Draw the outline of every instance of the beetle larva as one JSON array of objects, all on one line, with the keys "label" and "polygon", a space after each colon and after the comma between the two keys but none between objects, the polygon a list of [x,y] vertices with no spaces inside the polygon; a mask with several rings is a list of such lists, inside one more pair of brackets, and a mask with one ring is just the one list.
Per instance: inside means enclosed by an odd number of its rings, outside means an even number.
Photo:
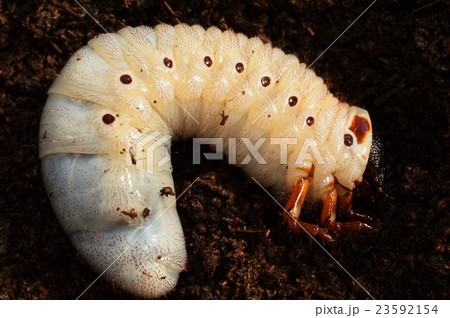
[{"label": "beetle larva", "polygon": [[[225,153],[233,151],[233,162],[286,202],[285,218],[292,229],[316,235],[327,241],[332,240],[329,231],[370,229],[364,222],[339,223],[334,220],[338,197],[343,210],[349,210],[352,190],[361,179],[367,163],[372,141],[371,123],[367,111],[338,101],[328,90],[324,82],[296,58],[260,40],[213,27],[206,30],[199,26],[161,24],[154,27],[127,27],[114,34],[103,34],[91,40],[73,55],[51,87],[42,117],[40,131],[40,156],[45,184],[55,213],[77,250],[99,272],[106,271],[105,275],[117,285],[141,297],[160,297],[173,289],[186,263],[186,255],[183,233],[175,207],[175,196],[170,161],[163,165],[143,165],[150,157],[165,158],[170,152],[170,140],[164,136],[222,138],[225,142]],[[305,198],[324,201],[319,225],[305,223],[298,219]],[[263,143],[258,151],[266,160],[266,164],[246,164],[248,145],[269,139],[271,143]],[[137,141],[150,137],[152,148],[139,147]],[[295,138],[295,143],[288,142],[281,146],[280,138]],[[283,157],[281,147],[287,151]]]}]

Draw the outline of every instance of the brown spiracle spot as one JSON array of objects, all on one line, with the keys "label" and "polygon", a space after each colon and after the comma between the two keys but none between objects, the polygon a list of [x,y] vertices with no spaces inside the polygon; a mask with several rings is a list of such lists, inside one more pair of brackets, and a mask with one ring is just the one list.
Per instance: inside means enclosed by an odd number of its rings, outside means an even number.
[{"label": "brown spiracle spot", "polygon": [[211,67],[213,63],[212,59],[208,56],[207,56],[204,58],[204,62],[207,67]]},{"label": "brown spiracle spot", "polygon": [[289,106],[293,107],[294,106],[297,104],[298,100],[299,99],[295,96],[291,96],[288,101],[289,102]]},{"label": "brown spiracle spot", "polygon": [[348,129],[352,131],[355,135],[357,139],[357,143],[359,144],[363,143],[364,140],[367,134],[370,130],[371,129],[370,124],[366,118],[355,115],[349,128]]},{"label": "brown spiracle spot", "polygon": [[312,126],[314,123],[314,118],[310,116],[310,118],[309,116],[306,120],[306,122],[308,126]]},{"label": "brown spiracle spot", "polygon": [[175,194],[172,188],[170,187],[165,187],[160,190],[160,196],[166,196],[166,197],[170,195],[171,196],[175,196]]},{"label": "brown spiracle spot", "polygon": [[349,147],[353,145],[353,137],[349,134],[345,134],[344,137],[344,144]]},{"label": "brown spiracle spot", "polygon": [[241,62],[237,63],[235,67],[238,73],[242,73],[244,71],[244,67],[243,63],[239,63]]},{"label": "brown spiracle spot", "polygon": [[172,68],[173,67],[173,63],[172,60],[166,57],[163,61],[165,66],[169,68]]},{"label": "brown spiracle spot", "polygon": [[271,81],[270,77],[266,76],[265,76],[261,78],[261,83],[263,87],[265,87],[269,86]]},{"label": "brown spiracle spot", "polygon": [[122,76],[121,74],[120,81],[124,84],[128,84],[132,83],[132,78],[131,76],[127,74],[123,74]]},{"label": "brown spiracle spot", "polygon": [[102,119],[104,123],[108,125],[111,124],[115,121],[115,117],[113,115],[109,114],[104,114],[106,115],[103,115]]}]

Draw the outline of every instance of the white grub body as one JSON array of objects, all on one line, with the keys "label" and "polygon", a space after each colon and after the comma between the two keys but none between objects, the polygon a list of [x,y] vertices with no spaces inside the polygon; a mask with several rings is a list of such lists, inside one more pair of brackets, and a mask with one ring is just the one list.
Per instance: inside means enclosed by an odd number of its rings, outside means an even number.
[{"label": "white grub body", "polygon": [[[54,210],[76,248],[99,273],[114,263],[104,274],[117,285],[140,297],[151,298],[160,297],[174,288],[180,272],[186,267],[186,255],[183,233],[176,210],[174,196],[160,194],[163,188],[174,188],[170,163],[149,172],[139,166],[147,157],[146,151],[136,152],[136,141],[148,131],[154,131],[177,138],[197,137],[224,138],[226,151],[229,138],[236,138],[236,162],[238,166],[248,153],[246,145],[238,138],[245,137],[255,144],[259,138],[296,138],[296,145],[287,146],[287,163],[280,163],[280,145],[271,145],[268,141],[258,150],[267,163],[241,165],[245,172],[283,198],[289,195],[294,184],[301,178],[311,177],[310,199],[321,199],[335,182],[350,191],[361,178],[367,163],[372,137],[370,132],[360,144],[354,131],[348,130],[357,115],[371,123],[366,111],[340,102],[329,92],[324,82],[294,56],[288,55],[257,38],[253,38],[212,27],[206,30],[199,26],[161,24],[154,27],[127,27],[114,34],[103,34],[91,40],[73,55],[51,87],[42,117],[40,131],[40,155],[45,183]],[[304,140],[314,140],[325,162],[309,154],[298,160]],[[170,153],[170,141],[165,140],[154,151],[159,158]],[[355,142],[351,147],[344,145],[344,134],[350,134]],[[309,175],[312,166],[315,174]],[[312,126],[308,118],[314,118]]]}]

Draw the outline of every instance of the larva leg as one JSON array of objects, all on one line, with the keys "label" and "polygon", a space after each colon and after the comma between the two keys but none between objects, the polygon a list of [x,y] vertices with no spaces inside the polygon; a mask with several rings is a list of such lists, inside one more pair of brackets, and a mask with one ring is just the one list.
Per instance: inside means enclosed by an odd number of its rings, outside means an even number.
[{"label": "larva leg", "polygon": [[293,189],[293,191],[288,201],[285,206],[285,210],[287,211],[293,216],[298,219],[300,215],[301,209],[303,205],[305,199],[310,185],[310,181],[307,179],[301,178],[295,185]]},{"label": "larva leg", "polygon": [[292,193],[288,201],[285,206],[285,210],[289,213],[283,212],[283,219],[288,223],[290,228],[294,231],[299,232],[305,232],[309,233],[314,236],[318,236],[325,241],[333,241],[333,238],[327,233],[325,229],[316,224],[307,223],[299,220],[300,213],[309,188],[310,182],[308,179],[302,178],[295,185]]},{"label": "larva leg", "polygon": [[326,224],[332,231],[337,232],[347,232],[351,231],[354,232],[358,232],[362,230],[373,231],[375,230],[373,226],[367,223],[360,221],[340,222],[336,222],[330,221]]},{"label": "larva leg", "polygon": [[334,232],[341,231],[354,231],[354,232],[363,230],[372,231],[376,231],[380,224],[377,220],[368,215],[363,214],[357,212],[351,208],[350,209],[343,211],[347,218],[353,220],[348,222],[335,222],[329,226]]},{"label": "larva leg", "polygon": [[337,196],[337,192],[335,188],[333,188],[328,194],[324,200],[323,201],[320,223],[322,224],[326,224],[328,222],[334,222],[336,218],[336,212]]},{"label": "larva leg", "polygon": [[353,231],[355,232],[363,230],[373,231],[374,227],[370,223],[376,222],[369,216],[358,213],[354,211],[351,207],[352,192],[348,192],[339,199],[339,203],[338,207],[343,210],[348,217],[352,219],[356,219],[358,221],[340,222],[335,222],[336,214],[337,192],[335,188],[331,191],[330,191],[326,198],[323,202],[323,206],[321,216],[321,224],[328,227],[334,232]]}]

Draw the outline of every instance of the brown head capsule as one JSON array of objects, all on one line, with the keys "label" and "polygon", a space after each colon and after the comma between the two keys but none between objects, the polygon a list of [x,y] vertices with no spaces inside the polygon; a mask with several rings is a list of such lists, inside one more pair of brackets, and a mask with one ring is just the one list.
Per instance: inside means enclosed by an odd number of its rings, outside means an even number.
[{"label": "brown head capsule", "polygon": [[355,135],[357,139],[357,143],[359,144],[363,143],[364,140],[367,134],[370,130],[370,125],[367,119],[366,118],[355,115],[349,128]]}]

